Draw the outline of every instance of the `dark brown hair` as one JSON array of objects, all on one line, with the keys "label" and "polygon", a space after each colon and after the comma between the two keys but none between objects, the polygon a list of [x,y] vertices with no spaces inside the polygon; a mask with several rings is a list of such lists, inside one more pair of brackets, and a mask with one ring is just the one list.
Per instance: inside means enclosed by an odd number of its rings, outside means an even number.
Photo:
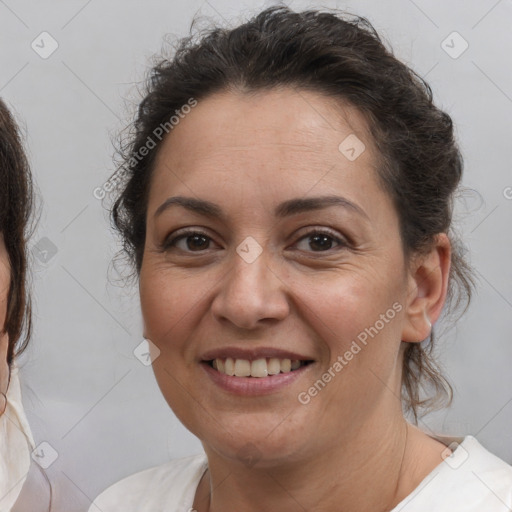
[{"label": "dark brown hair", "polygon": [[10,264],[10,283],[7,302],[7,311],[4,330],[9,336],[9,343],[7,361],[10,365],[16,352],[20,353],[27,345],[31,329],[31,312],[30,299],[27,293],[26,284],[27,262],[27,240],[29,232],[33,200],[32,195],[32,181],[28,162],[23,147],[18,127],[16,123],[4,102],[0,98],[0,231],[4,236],[4,240]]},{"label": "dark brown hair", "polygon": [[[123,238],[125,250],[139,273],[144,251],[147,201],[153,166],[161,142],[155,139],[156,147],[141,159],[141,150],[155,134],[154,130],[166,122],[192,98],[199,101],[221,91],[251,92],[286,87],[312,91],[353,105],[363,112],[380,153],[378,175],[383,187],[390,195],[398,212],[405,262],[411,255],[424,253],[430,250],[437,234],[449,231],[453,249],[448,296],[448,309],[466,299],[466,309],[469,304],[473,283],[471,269],[463,258],[463,246],[452,231],[453,195],[461,179],[463,162],[456,143],[450,116],[435,106],[430,86],[410,68],[395,58],[367,19],[340,12],[315,11],[295,12],[286,7],[271,7],[234,29],[216,27],[180,40],[172,58],[162,58],[151,70],[143,100],[127,140],[121,142],[121,161],[117,174],[123,176],[122,189],[113,207],[112,220]],[[402,396],[404,407],[416,417],[420,409],[429,410],[445,398],[451,401],[452,389],[437,367],[432,354],[434,333],[421,343],[409,343],[405,353],[402,377]]]}]

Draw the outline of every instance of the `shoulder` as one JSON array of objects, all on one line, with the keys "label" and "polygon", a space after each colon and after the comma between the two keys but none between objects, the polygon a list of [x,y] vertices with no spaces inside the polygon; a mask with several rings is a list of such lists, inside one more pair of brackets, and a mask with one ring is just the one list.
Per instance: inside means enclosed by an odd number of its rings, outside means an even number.
[{"label": "shoulder", "polygon": [[459,511],[470,512],[509,512],[512,505],[512,467],[486,449],[472,436],[467,436],[459,442],[448,443],[453,453],[449,456],[423,480],[421,484],[396,509],[405,512],[419,512],[427,508],[442,512],[455,512]]},{"label": "shoulder", "polygon": [[508,500],[506,505],[512,505],[512,467],[504,461],[486,449],[472,436],[467,436],[460,445],[457,446],[452,456],[445,459],[444,464],[446,464],[445,473],[449,474],[458,475],[458,479],[464,482],[475,484],[480,481],[481,495],[486,496],[492,494],[497,494]]},{"label": "shoulder", "polygon": [[156,512],[167,510],[182,510],[186,512],[191,506],[198,483],[207,466],[206,455],[202,454],[176,460],[136,473],[121,480],[108,488],[96,498],[90,508],[88,512],[110,512],[122,510],[126,512],[143,512],[147,511]]}]

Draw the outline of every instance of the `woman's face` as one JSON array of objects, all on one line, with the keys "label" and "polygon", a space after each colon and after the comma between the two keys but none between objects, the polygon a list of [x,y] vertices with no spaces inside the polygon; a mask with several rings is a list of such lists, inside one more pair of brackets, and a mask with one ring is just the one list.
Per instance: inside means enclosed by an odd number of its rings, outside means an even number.
[{"label": "woman's face", "polygon": [[[146,335],[161,351],[152,364],[163,395],[183,424],[203,441],[204,447],[226,457],[242,459],[252,450],[262,462],[294,460],[342,442],[364,423],[401,410],[399,402],[401,341],[407,320],[404,306],[411,289],[401,245],[398,218],[390,198],[378,185],[376,151],[360,113],[352,107],[339,108],[333,101],[315,93],[287,89],[251,95],[222,93],[201,102],[175,127],[160,148],[149,193],[146,242],[140,277],[140,295]],[[278,376],[230,376],[233,364],[237,375],[262,375],[283,370]],[[300,360],[301,367],[290,372],[290,360]]]},{"label": "woman's face", "polygon": [[[7,310],[7,303],[10,281],[10,267],[9,260],[2,233],[0,233],[0,392],[5,394],[8,384],[8,367],[7,362],[8,340],[8,336],[2,333],[5,322]],[[5,397],[0,393],[0,413],[5,409]]]}]

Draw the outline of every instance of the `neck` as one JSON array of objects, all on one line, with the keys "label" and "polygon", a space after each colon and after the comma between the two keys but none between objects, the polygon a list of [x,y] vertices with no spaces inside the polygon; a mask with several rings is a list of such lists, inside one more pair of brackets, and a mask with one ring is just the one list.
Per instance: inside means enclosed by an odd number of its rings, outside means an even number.
[{"label": "neck", "polygon": [[248,512],[274,509],[283,512],[290,512],[303,509],[318,512],[354,512],[362,510],[389,511],[412,491],[401,476],[407,473],[404,463],[408,448],[408,426],[401,414],[396,414],[392,421],[387,416],[384,422],[382,416],[366,421],[363,426],[329,444],[329,448],[313,455],[299,463],[280,462],[269,468],[259,469],[255,466],[250,468],[237,461],[227,460],[204,446],[208,456],[209,470],[198,489],[194,505],[197,512],[219,512],[225,510],[241,510]]}]

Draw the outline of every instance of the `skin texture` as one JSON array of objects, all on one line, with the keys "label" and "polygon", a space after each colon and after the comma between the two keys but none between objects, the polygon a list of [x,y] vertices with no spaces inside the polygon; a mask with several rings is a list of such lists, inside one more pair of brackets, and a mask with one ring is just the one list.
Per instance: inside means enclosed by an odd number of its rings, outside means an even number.
[{"label": "skin texture", "polygon": [[[149,193],[146,242],[140,277],[140,295],[146,335],[161,351],[153,366],[161,391],[180,421],[203,442],[210,468],[199,485],[194,506],[198,512],[227,510],[338,511],[342,502],[344,511],[389,510],[411,492],[440,461],[444,446],[404,421],[400,401],[401,362],[405,345],[425,339],[445,302],[450,262],[450,245],[446,234],[439,235],[436,247],[425,257],[404,262],[397,215],[390,198],[376,180],[377,153],[364,119],[356,109],[311,92],[284,89],[255,94],[221,92],[201,101],[171,132],[160,148]],[[292,384],[272,394],[258,397],[236,396],[217,387],[201,366],[201,353],[220,347],[275,347],[296,352],[315,362]],[[396,302],[403,307],[307,406],[296,398],[324,374],[365,328],[372,326]],[[285,200],[326,195],[343,196],[364,211],[364,215],[338,205],[281,218],[274,217],[274,208]],[[208,200],[221,206],[226,219],[212,219],[173,205],[155,217],[157,208],[170,197],[180,195]],[[355,134],[367,148],[355,161],[349,161],[337,148],[349,134]],[[255,262],[247,263],[235,250],[248,235],[254,238],[263,250]],[[185,227],[202,231],[207,240],[183,239],[163,249],[164,243]],[[313,239],[316,231],[332,231],[331,245],[321,245]],[[255,459],[247,463],[247,450],[253,450]]]},{"label": "skin texture", "polygon": [[[0,390],[3,394],[7,393],[9,374],[9,369],[7,363],[8,336],[3,330],[6,317],[7,306],[7,302],[10,280],[10,268],[9,261],[4,241],[3,234],[0,233],[0,327]],[[4,411],[6,405],[4,396],[0,393],[0,414]]]}]

